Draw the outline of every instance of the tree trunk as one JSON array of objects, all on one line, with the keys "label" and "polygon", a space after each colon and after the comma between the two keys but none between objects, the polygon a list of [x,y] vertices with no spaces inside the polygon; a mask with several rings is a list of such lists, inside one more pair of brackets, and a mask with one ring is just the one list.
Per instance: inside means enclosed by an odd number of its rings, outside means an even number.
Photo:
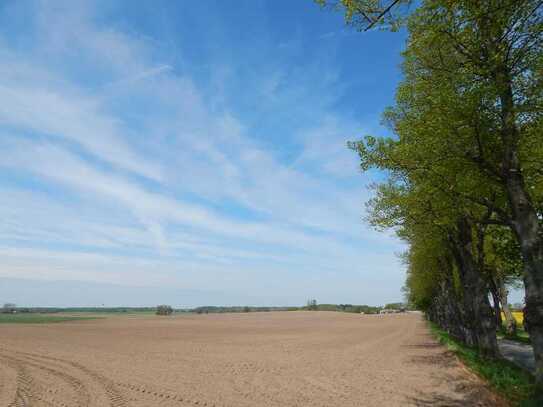
[{"label": "tree trunk", "polygon": [[518,155],[520,135],[515,116],[515,105],[510,74],[506,65],[502,64],[495,69],[494,77],[499,93],[501,109],[501,135],[504,151],[502,166],[502,175],[509,204],[511,211],[512,229],[520,245],[523,261],[523,276],[525,288],[525,299],[526,303],[525,312],[526,324],[532,342],[536,364],[536,381],[540,394],[543,394],[543,231],[539,223],[538,215],[531,198],[526,189],[522,169]]},{"label": "tree trunk", "polygon": [[457,295],[452,278],[452,263],[447,260],[441,263],[444,271],[443,279],[439,285],[439,291],[433,296],[433,300],[431,306],[426,311],[427,318],[454,337],[459,340],[473,346],[476,344],[474,331],[465,325],[465,314],[462,309],[460,300]]},{"label": "tree trunk", "polygon": [[493,306],[494,314],[496,321],[496,326],[497,330],[500,330],[503,324],[503,322],[501,314],[500,302],[500,298],[498,293],[492,289],[491,288],[491,293],[493,302]]},{"label": "tree trunk", "polygon": [[447,290],[446,307],[447,307],[449,318],[449,326],[450,324],[449,332],[452,336],[461,341],[464,342],[466,341],[466,337],[465,332],[466,332],[465,325],[462,313],[459,304],[458,298],[456,297],[450,276],[446,279]]},{"label": "tree trunk", "polygon": [[512,337],[516,336],[517,332],[517,324],[509,306],[508,299],[508,291],[504,284],[503,279],[498,278],[497,283],[499,295],[499,300],[501,304],[505,318],[505,326],[506,334]]},{"label": "tree trunk", "polygon": [[509,175],[507,185],[508,197],[512,211],[513,225],[513,230],[520,245],[523,261],[523,277],[525,288],[525,300],[526,304],[525,311],[526,326],[530,335],[533,347],[536,364],[536,381],[543,395],[543,240],[543,236],[536,211],[525,189],[520,171],[516,170]]},{"label": "tree trunk", "polygon": [[452,260],[449,256],[444,256],[438,260],[442,272],[443,280],[440,285],[440,289],[441,303],[446,317],[447,331],[450,335],[463,342],[467,341],[465,333],[466,332],[463,315],[460,305],[461,302],[454,287],[453,274],[454,274]]},{"label": "tree trunk", "polygon": [[529,333],[533,347],[536,364],[536,380],[541,393],[543,394],[543,246],[537,218],[533,219],[533,216],[523,214],[518,221],[514,222],[516,234],[520,243],[523,260],[523,276],[525,288],[525,325]]},{"label": "tree trunk", "polygon": [[491,295],[492,295],[494,314],[495,314],[497,330],[501,329],[503,322],[501,314],[501,310],[500,305],[502,301],[501,300],[500,292],[499,288],[498,277],[494,277],[493,275],[488,275],[488,283]]},{"label": "tree trunk", "polygon": [[472,229],[467,219],[463,218],[458,221],[458,244],[454,250],[460,271],[461,278],[464,291],[463,302],[465,313],[465,321],[474,335],[474,344],[478,349],[482,356],[492,358],[499,357],[499,352],[496,335],[496,322],[488,297],[488,288],[475,260],[473,254]]}]

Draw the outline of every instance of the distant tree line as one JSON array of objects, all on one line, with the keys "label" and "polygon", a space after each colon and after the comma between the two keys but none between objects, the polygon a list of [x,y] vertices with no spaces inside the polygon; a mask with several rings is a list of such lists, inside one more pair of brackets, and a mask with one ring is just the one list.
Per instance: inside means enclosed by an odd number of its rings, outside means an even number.
[{"label": "distant tree line", "polygon": [[[360,313],[378,313],[383,307],[363,305],[343,304],[319,304],[314,299],[305,306],[278,306],[280,307],[266,306],[203,306],[192,308],[177,309],[167,305],[161,305],[154,307],[63,307],[19,307],[14,304],[8,303],[4,304],[0,310],[1,313],[40,313],[44,314],[65,313],[154,313],[160,315],[170,315],[174,313],[195,313],[199,314],[212,313],[238,313],[261,312],[284,311],[304,311],[309,310]],[[402,303],[386,304],[385,308],[395,306]]]},{"label": "distant tree line", "polygon": [[340,304],[316,304],[310,308],[305,306],[306,309],[318,311],[324,311],[345,312],[354,313],[377,314],[383,307],[370,306],[366,305]]},{"label": "distant tree line", "polygon": [[300,310],[302,307],[269,307],[247,306],[202,306],[191,309],[190,311],[198,314],[217,313],[237,313],[260,312],[283,311],[291,311]]},{"label": "distant tree line", "polygon": [[361,312],[369,314],[379,313],[382,307],[378,307],[365,305],[341,304],[319,304],[314,300],[309,300],[306,306],[274,307],[235,306],[203,306],[192,309],[189,311],[200,314],[215,313],[236,313],[259,312],[286,311],[327,311],[342,312],[361,313]]}]

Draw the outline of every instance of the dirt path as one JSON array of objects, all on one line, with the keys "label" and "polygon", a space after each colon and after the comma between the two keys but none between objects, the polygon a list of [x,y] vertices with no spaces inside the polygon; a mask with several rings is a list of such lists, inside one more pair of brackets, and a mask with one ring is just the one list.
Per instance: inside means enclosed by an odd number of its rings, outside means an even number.
[{"label": "dirt path", "polygon": [[190,315],[170,318],[150,317],[123,317],[49,325],[0,325],[0,406],[92,407],[203,406],[229,407],[279,406],[369,406],[498,406],[502,404],[472,375],[430,338],[421,316],[412,314],[376,316],[319,312],[266,313],[210,315]]}]

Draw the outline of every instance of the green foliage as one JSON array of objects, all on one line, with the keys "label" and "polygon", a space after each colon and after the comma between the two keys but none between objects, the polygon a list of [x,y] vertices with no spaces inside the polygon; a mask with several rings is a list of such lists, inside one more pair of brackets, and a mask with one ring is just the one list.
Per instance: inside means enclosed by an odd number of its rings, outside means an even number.
[{"label": "green foliage", "polygon": [[[542,220],[543,184],[543,145],[541,141],[543,106],[543,45],[541,3],[535,0],[465,1],[426,0],[408,18],[409,39],[402,66],[404,78],[397,91],[396,104],[385,111],[383,120],[394,132],[394,137],[367,136],[361,140],[349,143],[349,147],[359,153],[361,170],[380,169],[389,174],[388,180],[374,187],[375,196],[368,204],[368,222],[379,229],[391,228],[410,245],[409,253],[403,257],[408,267],[406,291],[409,302],[420,309],[428,308],[445,277],[444,272],[450,273],[459,299],[462,294],[457,266],[444,267],[445,260],[451,257],[451,239],[457,231],[457,219],[467,219],[473,229],[475,242],[477,230],[483,234],[483,248],[474,246],[469,250],[485,262],[484,270],[511,283],[520,277],[522,265],[519,246],[509,228],[511,224],[510,196],[506,190],[503,171],[506,152],[518,146],[520,165],[530,195]],[[507,95],[506,84],[511,85],[517,133],[509,142],[505,137],[504,105]],[[349,21],[369,4],[356,2],[341,2]],[[504,71],[508,72],[509,78],[501,78]]]},{"label": "green foliage", "polygon": [[173,313],[173,309],[171,306],[167,305],[160,305],[156,307],[156,315],[167,316],[172,314]]},{"label": "green foliage", "polygon": [[401,303],[389,303],[384,306],[384,309],[395,310],[405,310],[405,304]]},{"label": "green foliage", "polygon": [[519,281],[522,275],[522,261],[519,244],[513,235],[512,231],[508,228],[501,226],[492,225],[487,230],[487,238],[485,242],[485,252],[487,262],[493,273],[504,279],[508,284],[513,285]]},{"label": "green foliage", "polygon": [[364,305],[342,304],[318,304],[316,310],[321,311],[329,311],[342,312],[355,313],[374,314],[378,313],[382,309],[379,307]]},{"label": "green foliage", "polygon": [[373,27],[379,27],[393,31],[397,31],[405,22],[412,0],[316,0],[314,1],[322,7],[327,7],[344,13],[346,23],[352,26],[359,31],[367,30]]}]

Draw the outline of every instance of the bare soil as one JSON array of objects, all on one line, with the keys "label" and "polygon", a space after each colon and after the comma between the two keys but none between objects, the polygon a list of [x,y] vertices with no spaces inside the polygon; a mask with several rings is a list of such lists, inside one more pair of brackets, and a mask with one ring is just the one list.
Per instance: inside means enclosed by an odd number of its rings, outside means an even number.
[{"label": "bare soil", "polygon": [[431,338],[420,315],[412,314],[374,316],[326,312],[276,312],[270,313],[188,315],[171,317],[137,316],[114,317],[97,320],[35,325],[0,325],[0,406],[122,407],[179,406],[253,407],[258,406],[342,406],[504,406],[479,380],[470,374],[449,354]]}]

